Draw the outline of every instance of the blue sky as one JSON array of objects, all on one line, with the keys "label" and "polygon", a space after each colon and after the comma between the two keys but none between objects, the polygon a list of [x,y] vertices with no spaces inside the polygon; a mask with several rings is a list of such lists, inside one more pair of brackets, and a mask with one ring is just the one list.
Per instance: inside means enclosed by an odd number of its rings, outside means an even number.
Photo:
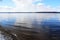
[{"label": "blue sky", "polygon": [[[33,11],[40,11],[41,10],[41,11],[57,11],[57,10],[60,11],[59,6],[60,6],[60,0],[41,0],[41,1],[40,0],[34,0],[34,1],[32,0],[31,1],[26,0],[26,1],[22,0],[19,1],[19,0],[2,0],[0,1],[0,5],[2,7],[2,6],[5,7],[8,6],[8,8],[6,8],[6,11],[12,11],[13,8],[13,11],[19,11],[20,12],[20,11],[32,11],[33,10]],[[42,6],[43,8],[42,8],[41,7],[39,8],[39,4],[38,7],[36,7],[37,5],[36,4],[38,4],[38,3],[42,4]],[[36,6],[33,7],[31,6],[32,4],[30,4],[33,1],[33,2]],[[0,11],[3,11],[3,10],[5,11],[4,9],[0,10]],[[22,7],[23,4],[25,5],[25,7],[24,6]],[[11,7],[11,9],[7,9]],[[22,1],[22,3],[19,2]],[[30,5],[31,7],[29,7]],[[44,8],[46,8],[45,10]],[[24,1],[24,3],[23,2]],[[26,4],[28,4],[26,5]],[[14,8],[16,8],[14,9]],[[25,3],[25,4],[24,3]]]},{"label": "blue sky", "polygon": [[38,1],[36,2],[35,0],[35,4],[42,3],[44,3],[44,5],[49,5],[53,7],[55,7],[60,6],[60,0],[42,0],[42,2]]},{"label": "blue sky", "polygon": [[[49,5],[53,7],[59,6],[60,4],[60,0],[43,0],[42,3],[46,4],[44,5]],[[15,5],[12,0],[3,0],[1,1],[0,2],[0,6],[5,6],[6,5],[11,6],[15,6]],[[38,1],[34,3],[39,3],[39,1]]]},{"label": "blue sky", "polygon": [[60,6],[60,0],[45,0],[42,2],[46,5],[52,5],[50,6],[55,7]]},{"label": "blue sky", "polygon": [[12,0],[1,0],[0,2],[0,6],[10,6],[14,7],[15,5]]}]

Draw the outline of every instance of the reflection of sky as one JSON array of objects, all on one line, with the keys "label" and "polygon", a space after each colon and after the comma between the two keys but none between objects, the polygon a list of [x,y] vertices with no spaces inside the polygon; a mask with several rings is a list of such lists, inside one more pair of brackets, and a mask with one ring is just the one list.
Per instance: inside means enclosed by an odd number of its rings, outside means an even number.
[{"label": "reflection of sky", "polygon": [[[29,23],[29,22],[31,23],[36,23],[36,26],[38,23],[40,21],[41,22],[40,20],[42,19],[46,19],[49,18],[49,19],[54,19],[49,21],[54,21],[57,18],[58,19],[59,18],[59,15],[56,15],[54,14],[54,15],[51,14],[51,15],[50,14],[35,14],[33,13],[33,14],[30,14],[30,13],[29,14],[24,14],[23,12],[22,14],[0,14],[0,19],[2,19],[0,20],[0,23],[2,26],[8,26],[6,24],[12,24],[13,25],[15,23],[19,22],[20,23],[21,22],[21,23],[24,23],[26,21],[26,23]],[[53,18],[50,18],[50,17],[53,17]],[[24,19],[25,17],[26,19]],[[31,20],[32,22],[30,22]],[[10,23],[8,23],[9,21]],[[50,17],[47,16],[50,16]],[[40,18],[42,18],[40,19]],[[35,20],[36,19],[36,20]],[[39,20],[39,21],[38,20]]]},{"label": "reflection of sky", "polygon": [[[49,33],[52,37],[52,35],[56,34],[54,35],[58,37],[56,38],[60,37],[60,22],[59,17],[60,19],[60,14],[58,15],[57,13],[57,15],[48,19],[43,20],[41,23],[41,24],[44,29],[48,29],[47,28],[49,29]],[[45,31],[47,30],[43,30]],[[53,37],[54,37],[55,36],[53,36]]]},{"label": "reflection of sky", "polygon": [[49,19],[45,19],[42,23],[45,25],[57,25],[59,23],[58,18],[51,18]]},{"label": "reflection of sky", "polygon": [[5,19],[0,22],[0,24],[4,27],[12,27],[7,25],[14,25],[16,21],[16,18],[7,18],[9,19]]},{"label": "reflection of sky", "polygon": [[[47,15],[42,15],[42,16],[40,16],[41,17],[41,19],[38,19],[36,18],[37,16],[35,17],[35,19],[33,19],[32,24],[34,24],[34,25],[38,25],[39,23],[43,23],[44,25],[54,25],[54,24],[58,24],[59,25],[60,24],[60,14],[54,14],[54,15],[51,14],[51,15],[47,14]],[[39,20],[41,20],[40,22]],[[49,17],[49,16],[51,16]],[[39,17],[39,16],[38,17]],[[42,19],[42,20],[41,19]]]}]

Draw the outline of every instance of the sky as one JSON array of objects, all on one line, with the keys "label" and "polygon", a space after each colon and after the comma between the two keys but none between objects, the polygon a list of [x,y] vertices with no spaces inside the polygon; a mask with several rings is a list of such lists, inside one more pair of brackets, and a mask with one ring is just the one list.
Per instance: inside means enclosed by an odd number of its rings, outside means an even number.
[{"label": "sky", "polygon": [[0,3],[0,12],[35,12],[48,11],[60,11],[60,0],[1,0]]},{"label": "sky", "polygon": [[56,7],[60,5],[60,0],[43,0],[42,2],[38,1],[34,2],[37,4],[40,3],[44,3],[45,5],[49,5],[53,7]]},{"label": "sky", "polygon": [[44,5],[51,5],[52,7],[56,7],[60,5],[60,0],[46,0],[42,2],[46,4]]},{"label": "sky", "polygon": [[0,6],[12,6],[13,8],[14,4],[12,0],[1,0],[0,2]]}]

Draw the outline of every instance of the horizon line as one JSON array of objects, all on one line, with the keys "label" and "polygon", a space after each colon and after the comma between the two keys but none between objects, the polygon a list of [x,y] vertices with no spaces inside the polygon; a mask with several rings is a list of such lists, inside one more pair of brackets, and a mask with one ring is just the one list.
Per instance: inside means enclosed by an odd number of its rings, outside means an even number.
[{"label": "horizon line", "polygon": [[0,12],[1,13],[60,13],[60,12]]}]

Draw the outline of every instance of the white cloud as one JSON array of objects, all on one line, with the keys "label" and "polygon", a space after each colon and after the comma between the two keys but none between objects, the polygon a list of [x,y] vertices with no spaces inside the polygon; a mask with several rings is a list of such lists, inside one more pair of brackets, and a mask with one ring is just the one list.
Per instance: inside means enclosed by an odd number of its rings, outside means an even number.
[{"label": "white cloud", "polygon": [[40,1],[41,2],[43,0],[33,0],[36,1]]},{"label": "white cloud", "polygon": [[4,6],[0,6],[0,12],[9,12],[14,11],[14,8],[12,7]]},{"label": "white cloud", "polygon": [[37,11],[57,11],[55,9],[49,6],[41,5],[37,5],[36,10]]},{"label": "white cloud", "polygon": [[59,13],[60,11],[60,7],[59,5],[56,9]]},{"label": "white cloud", "polygon": [[31,11],[32,7],[32,0],[13,0],[16,5],[16,9],[15,7],[16,11],[24,12],[22,11]]},{"label": "white cloud", "polygon": [[36,5],[32,4],[33,1],[41,1],[42,2],[44,0],[12,0],[16,5],[16,7],[15,8],[6,6],[0,7],[0,13],[2,11],[6,12],[4,11],[8,11],[12,12],[10,11],[15,12],[31,12],[44,11],[60,11],[60,9],[58,8],[52,8],[51,6],[47,5],[43,4],[45,3],[39,3]]},{"label": "white cloud", "polygon": [[16,2],[16,11],[22,11],[23,12],[28,11],[26,12],[31,11],[31,12],[42,11],[59,11],[59,9],[55,8],[50,7],[52,6],[46,5],[43,3],[38,3],[37,5],[33,5],[32,2],[35,1],[44,1],[42,0],[13,0],[14,2],[15,4]]}]

